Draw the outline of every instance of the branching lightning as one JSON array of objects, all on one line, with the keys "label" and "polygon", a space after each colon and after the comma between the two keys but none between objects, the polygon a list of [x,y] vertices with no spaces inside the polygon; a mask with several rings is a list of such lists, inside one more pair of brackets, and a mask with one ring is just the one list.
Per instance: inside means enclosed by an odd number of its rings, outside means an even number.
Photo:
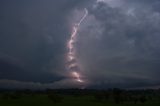
[{"label": "branching lightning", "polygon": [[77,35],[79,28],[81,24],[87,16],[88,15],[88,11],[85,7],[85,13],[78,23],[77,23],[73,26],[73,30],[71,34],[71,36],[67,44],[68,51],[67,56],[67,60],[69,64],[68,63],[68,68],[71,72],[72,77],[78,82],[83,83],[84,81],[82,78],[82,77],[79,72],[80,68],[77,61],[76,54],[75,45],[74,45],[76,42]]}]

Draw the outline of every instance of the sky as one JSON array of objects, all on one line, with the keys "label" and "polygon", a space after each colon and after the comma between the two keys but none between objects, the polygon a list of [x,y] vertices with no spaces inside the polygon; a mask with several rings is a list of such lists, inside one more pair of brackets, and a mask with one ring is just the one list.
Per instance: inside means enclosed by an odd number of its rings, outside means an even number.
[{"label": "sky", "polygon": [[[81,88],[98,88],[98,89],[119,87],[122,88],[154,87],[160,85],[160,80],[159,76],[160,72],[160,29],[160,13],[159,0],[0,0],[0,88],[14,88],[18,89],[25,88],[37,89],[54,88],[72,88],[76,87]],[[74,78],[71,77],[70,70],[65,69],[67,65],[66,56],[68,50],[66,46],[71,35],[73,26],[80,20],[84,13],[85,7],[88,11],[88,15],[78,28],[76,43],[75,44],[77,61],[81,69],[79,72],[85,82],[81,83],[76,82]]]}]

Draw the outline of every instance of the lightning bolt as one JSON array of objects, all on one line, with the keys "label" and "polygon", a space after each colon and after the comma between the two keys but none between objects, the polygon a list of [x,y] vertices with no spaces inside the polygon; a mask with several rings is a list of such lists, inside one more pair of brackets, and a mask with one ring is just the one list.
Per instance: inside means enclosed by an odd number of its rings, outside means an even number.
[{"label": "lightning bolt", "polygon": [[72,30],[73,30],[71,34],[71,36],[68,42],[67,43],[68,52],[67,55],[67,60],[69,64],[68,63],[68,68],[71,72],[72,77],[78,82],[81,83],[85,82],[84,81],[82,78],[82,77],[80,73],[79,74],[80,68],[77,62],[76,54],[75,45],[78,31],[81,24],[85,19],[86,18],[88,14],[88,10],[86,8],[84,9],[85,13],[78,23],[77,23],[74,25]]}]

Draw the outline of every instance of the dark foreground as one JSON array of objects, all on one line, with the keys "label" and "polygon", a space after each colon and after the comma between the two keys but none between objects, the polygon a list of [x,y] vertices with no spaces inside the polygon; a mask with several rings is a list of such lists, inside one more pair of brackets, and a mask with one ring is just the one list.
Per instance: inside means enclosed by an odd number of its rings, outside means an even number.
[{"label": "dark foreground", "polygon": [[88,105],[95,106],[139,106],[143,106],[160,105],[160,90],[123,90],[119,89],[99,90],[85,90],[73,89],[70,89],[66,90],[53,90],[39,91],[23,90],[19,91],[13,90],[1,90],[0,93],[0,106],[54,106],[84,106]]}]

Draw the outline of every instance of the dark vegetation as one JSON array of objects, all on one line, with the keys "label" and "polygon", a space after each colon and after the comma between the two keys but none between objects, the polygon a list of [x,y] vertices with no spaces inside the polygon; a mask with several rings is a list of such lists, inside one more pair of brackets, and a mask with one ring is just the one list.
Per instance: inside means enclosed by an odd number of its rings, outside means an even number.
[{"label": "dark vegetation", "polygon": [[103,90],[83,89],[85,90],[79,89],[53,89],[55,90],[50,89],[38,91],[39,90],[28,90],[30,89],[24,90],[0,90],[0,105],[3,106],[19,106],[21,105],[26,106],[30,105],[49,106],[53,104],[58,105],[68,104],[69,105],[92,105],[94,106],[105,105],[107,104],[111,106],[117,105],[124,106],[131,105],[135,105],[148,106],[153,104],[154,105],[160,105],[160,89],[154,90],[150,89],[144,90],[126,90],[114,88],[114,89]]}]

